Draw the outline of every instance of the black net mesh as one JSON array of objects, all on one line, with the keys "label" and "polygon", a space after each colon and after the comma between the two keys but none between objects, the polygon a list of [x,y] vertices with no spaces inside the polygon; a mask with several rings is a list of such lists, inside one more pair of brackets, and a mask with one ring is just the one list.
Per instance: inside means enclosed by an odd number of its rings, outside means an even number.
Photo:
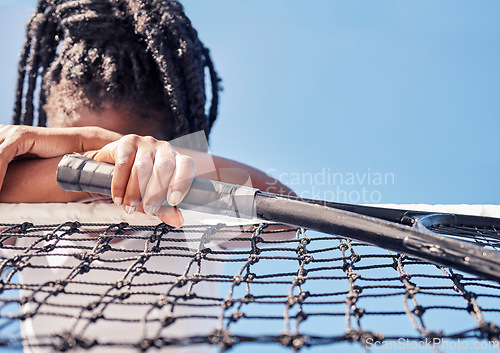
[{"label": "black net mesh", "polygon": [[1,224],[1,250],[0,345],[9,349],[28,347],[34,351],[69,351],[73,350],[108,351],[156,351],[189,347],[189,352],[219,350],[242,351],[247,348],[282,351],[332,351],[339,348],[361,351],[386,344],[441,343],[435,349],[439,351],[446,340],[468,342],[470,348],[475,344],[498,345],[500,313],[500,287],[498,283],[462,274],[386,250],[319,233],[264,224],[230,227],[221,224],[214,226],[186,226],[175,230],[163,224],[156,226],[135,226],[127,224],[85,224],[69,222],[57,225]]}]

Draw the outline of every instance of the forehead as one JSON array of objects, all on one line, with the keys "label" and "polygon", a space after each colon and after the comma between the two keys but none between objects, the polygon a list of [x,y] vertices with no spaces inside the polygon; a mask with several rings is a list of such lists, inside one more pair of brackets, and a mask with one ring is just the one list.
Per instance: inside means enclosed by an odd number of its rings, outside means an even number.
[{"label": "forehead", "polygon": [[91,110],[85,107],[80,107],[69,113],[67,112],[48,109],[48,127],[73,127],[96,126],[123,134],[136,134],[144,136],[152,136],[158,139],[167,139],[166,132],[168,129],[160,113],[154,112],[140,114],[127,109],[115,107],[110,104],[103,104],[103,108]]}]

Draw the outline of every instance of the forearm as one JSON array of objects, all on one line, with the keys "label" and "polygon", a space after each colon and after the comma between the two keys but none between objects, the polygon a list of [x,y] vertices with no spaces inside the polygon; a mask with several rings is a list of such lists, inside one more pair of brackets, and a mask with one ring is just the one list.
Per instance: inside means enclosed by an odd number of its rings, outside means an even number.
[{"label": "forearm", "polygon": [[[90,150],[97,150],[108,144],[121,138],[121,134],[98,127],[52,128],[44,128],[25,126],[1,125],[0,130],[0,137],[4,139],[0,153],[0,202],[64,202],[80,200],[89,196],[63,192],[58,188],[55,176],[58,163],[62,155],[75,152],[82,152]],[[28,159],[35,156],[37,159]]]},{"label": "forearm", "polygon": [[[42,202],[73,202],[96,196],[86,193],[65,192],[59,189],[56,179],[57,166],[62,156],[57,157],[19,160],[9,163],[4,181],[0,191],[0,202]],[[294,195],[293,191],[264,173],[256,169],[234,161],[200,152],[179,149],[178,152],[191,156],[196,164],[198,177],[254,187],[264,191],[285,194]],[[74,143],[69,144],[59,152],[67,153],[88,151],[87,155],[92,158],[98,149],[110,142],[120,138],[120,134],[99,128],[89,128],[85,130],[80,129],[75,131],[71,128],[64,128],[54,134],[62,141],[71,141],[71,135],[75,139]],[[89,150],[97,149],[94,153]]]},{"label": "forearm", "polygon": [[5,203],[36,203],[59,202],[73,202],[90,198],[90,194],[85,192],[79,193],[62,191],[58,186],[56,179],[57,166],[61,157],[54,158],[22,160],[20,161],[14,161],[9,164],[4,183],[0,192],[0,202]]},{"label": "forearm", "polygon": [[177,152],[190,156],[195,161],[197,168],[197,177],[225,182],[232,184],[244,185],[255,188],[265,192],[282,194],[292,196],[297,196],[290,188],[259,170],[250,166],[228,159],[201,152],[180,148],[176,148]]},{"label": "forearm", "polygon": [[47,130],[55,136],[62,136],[69,143],[71,143],[66,149],[65,153],[78,152],[82,152],[99,149],[111,142],[115,141],[124,136],[116,132],[104,129],[99,127],[92,126],[90,127],[78,127],[58,128],[54,128]]}]

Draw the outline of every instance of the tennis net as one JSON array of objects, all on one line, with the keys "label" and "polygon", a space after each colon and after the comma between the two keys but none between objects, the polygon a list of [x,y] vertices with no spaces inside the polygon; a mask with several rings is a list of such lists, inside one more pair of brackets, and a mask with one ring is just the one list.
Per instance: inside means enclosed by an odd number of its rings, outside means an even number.
[{"label": "tennis net", "polygon": [[[108,205],[101,205],[87,216],[87,221],[78,220],[82,205],[77,206],[74,213],[61,216],[67,221],[57,222],[37,210],[38,222],[21,219],[1,223],[0,347],[36,352],[84,350],[109,352],[168,351],[204,352],[215,350],[242,352],[249,348],[262,347],[267,351],[331,351],[332,347],[340,347],[344,351],[359,351],[387,347],[430,347],[439,352],[460,341],[469,348],[478,347],[497,350],[500,331],[500,284],[375,247],[320,233],[263,223],[253,224],[223,223],[218,219],[203,220],[176,230],[153,219],[109,217]],[[23,214],[34,213],[33,207]],[[104,224],[101,219],[114,220]]]}]

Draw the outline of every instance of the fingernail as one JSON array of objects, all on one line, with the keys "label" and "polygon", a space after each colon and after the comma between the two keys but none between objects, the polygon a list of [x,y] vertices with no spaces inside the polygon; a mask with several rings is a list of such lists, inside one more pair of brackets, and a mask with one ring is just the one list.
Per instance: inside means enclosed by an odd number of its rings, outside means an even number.
[{"label": "fingernail", "polygon": [[123,198],[118,197],[114,197],[113,200],[115,204],[119,206],[122,205],[123,202]]},{"label": "fingernail", "polygon": [[146,205],[145,207],[144,205],[144,210],[146,214],[151,215],[157,215],[160,208],[161,207],[155,206]]},{"label": "fingernail", "polygon": [[136,207],[132,206],[125,206],[125,209],[126,213],[131,214],[135,212],[136,211]]},{"label": "fingernail", "polygon": [[180,203],[180,200],[182,195],[180,191],[172,191],[168,199],[168,203],[172,206],[175,206]]}]

